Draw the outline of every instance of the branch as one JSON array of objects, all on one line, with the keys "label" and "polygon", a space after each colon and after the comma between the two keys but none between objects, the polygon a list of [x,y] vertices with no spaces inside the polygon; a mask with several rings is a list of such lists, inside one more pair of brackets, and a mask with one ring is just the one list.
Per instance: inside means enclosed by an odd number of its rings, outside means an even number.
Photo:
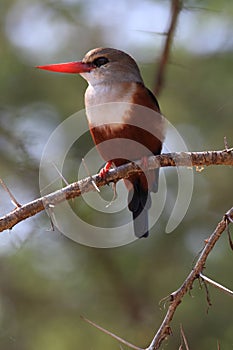
[{"label": "branch", "polygon": [[[141,161],[138,161],[134,163],[128,163],[117,168],[110,170],[104,179],[97,175],[92,176],[73,183],[61,189],[16,208],[11,212],[0,218],[0,232],[10,229],[18,223],[48,208],[70,199],[80,196],[81,194],[96,190],[95,186],[93,186],[93,180],[97,187],[101,187],[111,182],[116,182],[123,178],[127,178],[133,174],[142,172],[143,165]],[[229,165],[233,166],[233,149],[227,149],[222,151],[192,152],[166,153],[148,158],[148,170],[155,169],[155,168],[173,166],[171,167],[180,166],[192,167],[190,166],[200,167],[212,165]]]},{"label": "branch", "polygon": [[[167,312],[163,321],[159,329],[155,335],[150,345],[145,350],[156,350],[160,348],[162,341],[172,334],[170,324],[177,308],[181,303],[182,299],[192,288],[194,281],[199,278],[203,279],[203,276],[202,272],[205,267],[206,260],[218,240],[222,234],[228,227],[230,223],[233,223],[233,206],[223,217],[221,221],[218,224],[215,230],[207,240],[205,240],[205,245],[195,265],[192,270],[179,289],[178,289],[169,296],[170,302]],[[142,350],[142,349],[128,342],[127,341],[93,322],[83,317],[82,317],[85,321],[89,323],[103,332],[109,335],[113,338],[133,349]],[[188,348],[188,344],[181,326],[182,338],[184,342],[187,350]],[[220,287],[225,292],[227,291],[232,297],[232,292],[225,288]],[[208,280],[209,284],[210,282],[209,278]],[[220,286],[218,283],[218,288]]]},{"label": "branch", "polygon": [[159,349],[161,343],[167,336],[171,334],[170,324],[173,318],[175,312],[181,301],[183,297],[192,287],[194,280],[200,277],[200,275],[205,266],[206,261],[208,256],[216,243],[229,224],[233,219],[233,206],[224,216],[217,226],[215,230],[208,239],[205,246],[202,251],[195,265],[192,270],[179,289],[174,292],[170,295],[170,304],[168,310],[164,319],[160,327],[152,341],[150,345],[146,350],[154,350]]},{"label": "branch", "polygon": [[171,18],[168,31],[167,30],[166,36],[166,40],[164,44],[164,46],[160,59],[157,76],[156,75],[155,83],[154,92],[156,96],[158,96],[163,86],[166,67],[169,57],[173,39],[178,19],[179,14],[182,9],[182,0],[172,0],[171,3]]}]

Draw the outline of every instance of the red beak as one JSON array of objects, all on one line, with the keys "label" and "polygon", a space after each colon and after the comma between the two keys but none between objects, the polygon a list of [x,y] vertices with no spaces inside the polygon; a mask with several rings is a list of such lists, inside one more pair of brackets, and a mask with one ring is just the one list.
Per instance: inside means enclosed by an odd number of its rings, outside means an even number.
[{"label": "red beak", "polygon": [[66,73],[79,73],[90,72],[94,67],[86,63],[80,62],[76,61],[78,62],[69,62],[65,63],[53,64],[42,66],[38,66],[35,68],[57,72]]}]

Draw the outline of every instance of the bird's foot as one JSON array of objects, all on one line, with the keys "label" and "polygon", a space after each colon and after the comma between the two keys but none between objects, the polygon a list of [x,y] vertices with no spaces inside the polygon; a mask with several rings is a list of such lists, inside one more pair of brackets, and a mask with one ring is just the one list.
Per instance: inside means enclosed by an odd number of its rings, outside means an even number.
[{"label": "bird's foot", "polygon": [[108,173],[113,164],[113,163],[112,161],[108,161],[105,165],[100,171],[98,175],[102,178],[105,178],[107,173]]}]

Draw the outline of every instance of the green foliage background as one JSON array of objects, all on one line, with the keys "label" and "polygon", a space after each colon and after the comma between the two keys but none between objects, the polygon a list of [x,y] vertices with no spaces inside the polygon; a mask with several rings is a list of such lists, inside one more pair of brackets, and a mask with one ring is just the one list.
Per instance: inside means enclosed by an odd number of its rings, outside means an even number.
[{"label": "green foliage background", "polygon": [[[0,348],[9,350],[94,349],[120,348],[118,344],[81,320],[79,315],[83,315],[141,347],[147,347],[166,312],[166,305],[158,302],[178,287],[187,275],[204,242],[222,216],[232,205],[232,170],[228,167],[209,167],[200,173],[196,172],[193,197],[187,213],[179,227],[169,235],[164,232],[169,213],[170,196],[162,216],[151,232],[149,239],[137,241],[130,245],[113,249],[96,249],[83,246],[69,240],[57,231],[49,232],[50,223],[45,213],[18,225],[10,232],[1,233],[0,248]],[[86,85],[82,79],[70,76],[50,74],[34,70],[33,65],[80,59],[88,49],[100,46],[116,46],[131,53],[139,63],[147,86],[153,88],[157,59],[160,54],[164,37],[150,31],[140,32],[140,19],[148,19],[148,5],[160,5],[169,11],[169,1],[128,1],[108,2],[90,1],[2,0],[0,6],[0,33],[1,51],[0,84],[0,174],[21,204],[40,196],[38,182],[39,164],[44,145],[53,130],[69,115],[83,108],[83,96]],[[233,100],[233,75],[232,34],[233,4],[227,0],[209,1],[185,1],[185,7],[180,18],[170,62],[167,69],[165,86],[159,99],[162,111],[181,134],[191,151],[224,149],[223,137],[227,138],[230,147],[233,142],[232,114]],[[212,306],[207,312],[206,292],[196,282],[190,294],[185,297],[176,314],[172,326],[173,334],[161,348],[178,349],[180,343],[179,328],[182,324],[191,349],[217,349],[217,340],[223,349],[232,349],[233,342],[232,299],[209,286]],[[224,234],[207,261],[206,274],[232,289],[232,254]],[[192,23],[192,31],[186,33],[186,41],[180,41],[180,34],[190,26],[182,27],[187,12],[195,16],[196,26]],[[7,194],[0,188],[0,216],[13,209]],[[131,21],[135,8],[140,5],[142,10],[139,18],[134,20],[134,36],[138,29],[139,41],[128,40],[133,31],[126,24]],[[169,193],[176,193],[175,172],[167,170]],[[84,140],[83,149],[74,150],[74,156],[80,159],[84,148],[92,142],[88,136]],[[215,39],[220,38],[220,43],[212,50],[204,50]],[[200,41],[204,41],[203,49],[195,50]],[[69,180],[75,180],[75,173],[67,174]],[[87,213],[94,223],[95,219],[94,213]],[[53,35],[43,33],[44,29],[53,31]],[[125,42],[122,35],[122,27],[125,27]],[[214,33],[205,39],[203,33]],[[43,23],[47,19],[50,24],[48,28]],[[158,14],[154,12],[154,22]]]}]

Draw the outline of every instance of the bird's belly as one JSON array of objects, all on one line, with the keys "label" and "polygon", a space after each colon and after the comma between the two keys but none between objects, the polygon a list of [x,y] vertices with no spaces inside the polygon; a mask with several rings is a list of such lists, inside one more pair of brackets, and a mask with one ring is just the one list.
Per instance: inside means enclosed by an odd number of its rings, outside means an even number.
[{"label": "bird's belly", "polygon": [[100,126],[90,126],[90,130],[94,141],[96,145],[99,152],[105,161],[113,161],[117,166],[125,163],[128,161],[133,161],[141,158],[145,156],[149,156],[155,154],[159,154],[161,150],[161,141],[156,137],[152,134],[145,130],[135,126],[126,124],[113,123],[111,124],[107,124]]}]

